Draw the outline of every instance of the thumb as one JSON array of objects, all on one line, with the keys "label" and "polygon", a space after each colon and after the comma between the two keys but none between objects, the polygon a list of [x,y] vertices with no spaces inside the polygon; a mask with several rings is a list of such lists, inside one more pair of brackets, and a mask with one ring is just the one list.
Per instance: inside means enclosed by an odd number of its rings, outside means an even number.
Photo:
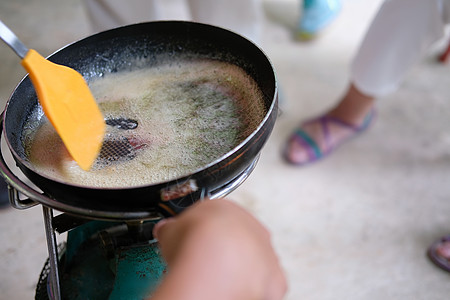
[{"label": "thumb", "polygon": [[164,218],[154,225],[152,232],[153,233],[153,237],[159,240],[161,237],[163,229],[167,224],[175,222],[175,219],[173,218]]}]

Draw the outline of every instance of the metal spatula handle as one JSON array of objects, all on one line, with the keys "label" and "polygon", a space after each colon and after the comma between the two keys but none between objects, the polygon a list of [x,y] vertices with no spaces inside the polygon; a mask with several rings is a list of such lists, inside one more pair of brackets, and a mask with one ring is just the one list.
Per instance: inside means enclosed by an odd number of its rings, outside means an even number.
[{"label": "metal spatula handle", "polygon": [[0,20],[0,37],[19,57],[23,59],[27,53],[29,49],[25,46],[11,30]]}]

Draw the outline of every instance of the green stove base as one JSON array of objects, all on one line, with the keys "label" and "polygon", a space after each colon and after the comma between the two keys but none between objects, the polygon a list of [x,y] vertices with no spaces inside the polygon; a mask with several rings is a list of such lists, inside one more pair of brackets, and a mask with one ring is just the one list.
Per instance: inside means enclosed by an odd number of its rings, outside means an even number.
[{"label": "green stove base", "polygon": [[[131,300],[138,300],[147,298],[158,285],[166,269],[166,265],[160,254],[157,244],[154,240],[141,240],[137,243],[130,240],[127,227],[122,224],[112,224],[107,222],[93,221],[69,231],[66,243],[59,251],[60,273],[60,283],[62,299],[73,300],[89,299],[102,300],[118,300],[122,299]],[[49,268],[47,263],[43,270],[36,292],[36,300],[52,299],[48,292],[48,278]]]}]

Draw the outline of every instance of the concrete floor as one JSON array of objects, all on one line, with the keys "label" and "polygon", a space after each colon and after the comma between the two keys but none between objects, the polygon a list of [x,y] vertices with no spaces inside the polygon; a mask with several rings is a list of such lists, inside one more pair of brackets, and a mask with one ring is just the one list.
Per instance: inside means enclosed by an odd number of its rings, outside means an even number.
[{"label": "concrete floor", "polygon": [[[264,149],[257,167],[247,181],[229,196],[254,213],[272,232],[273,240],[289,279],[290,289],[286,299],[448,299],[450,292],[450,274],[435,267],[426,257],[426,248],[436,239],[450,232],[450,143],[450,100],[450,64],[438,64],[435,59],[437,51],[442,49],[444,42],[437,44],[426,58],[413,68],[399,90],[378,102],[376,122],[365,134],[349,143],[321,162],[299,169],[284,163],[279,153],[288,134],[298,122],[324,111],[336,102],[347,87],[349,64],[366,29],[381,0],[344,0],[344,9],[336,22],[316,41],[309,43],[294,42],[289,31],[298,16],[298,3],[294,0],[266,0],[267,18],[262,46],[275,65],[282,91],[282,111],[271,137]],[[22,211],[10,209],[0,210],[0,299],[33,299],[36,282],[47,255],[41,206]],[[66,44],[90,34],[86,16],[80,1],[32,0],[0,1],[0,18],[18,34],[26,44],[46,56]],[[25,72],[20,68],[18,58],[4,45],[0,43],[0,98],[3,104]],[[169,0],[167,4],[180,18],[184,17],[177,0]]]}]

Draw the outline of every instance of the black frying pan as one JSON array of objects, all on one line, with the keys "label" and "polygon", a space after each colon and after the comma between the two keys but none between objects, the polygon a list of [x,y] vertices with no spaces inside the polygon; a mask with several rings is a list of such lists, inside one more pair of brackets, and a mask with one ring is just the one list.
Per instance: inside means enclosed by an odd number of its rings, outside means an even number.
[{"label": "black frying pan", "polygon": [[[277,88],[273,67],[263,52],[248,40],[232,32],[209,25],[180,21],[162,21],[137,24],[106,31],[86,38],[67,46],[47,58],[56,63],[68,66],[77,70],[88,80],[109,73],[127,70],[130,61],[139,58],[149,65],[156,64],[160,54],[176,57],[182,55],[186,57],[215,59],[237,65],[243,69],[255,80],[262,92],[266,111],[265,117],[256,130],[231,151],[197,171],[184,177],[158,184],[124,188],[95,188],[87,186],[77,186],[45,177],[34,170],[25,153],[22,141],[25,121],[38,109],[38,103],[34,89],[28,77],[24,78],[10,97],[3,115],[3,130],[10,150],[18,166],[26,176],[49,196],[67,207],[79,207],[85,210],[119,212],[134,212],[158,210],[171,214],[176,213],[208,193],[230,182],[252,164],[272,131],[277,113]],[[197,185],[196,189],[189,189],[192,184]]]}]

